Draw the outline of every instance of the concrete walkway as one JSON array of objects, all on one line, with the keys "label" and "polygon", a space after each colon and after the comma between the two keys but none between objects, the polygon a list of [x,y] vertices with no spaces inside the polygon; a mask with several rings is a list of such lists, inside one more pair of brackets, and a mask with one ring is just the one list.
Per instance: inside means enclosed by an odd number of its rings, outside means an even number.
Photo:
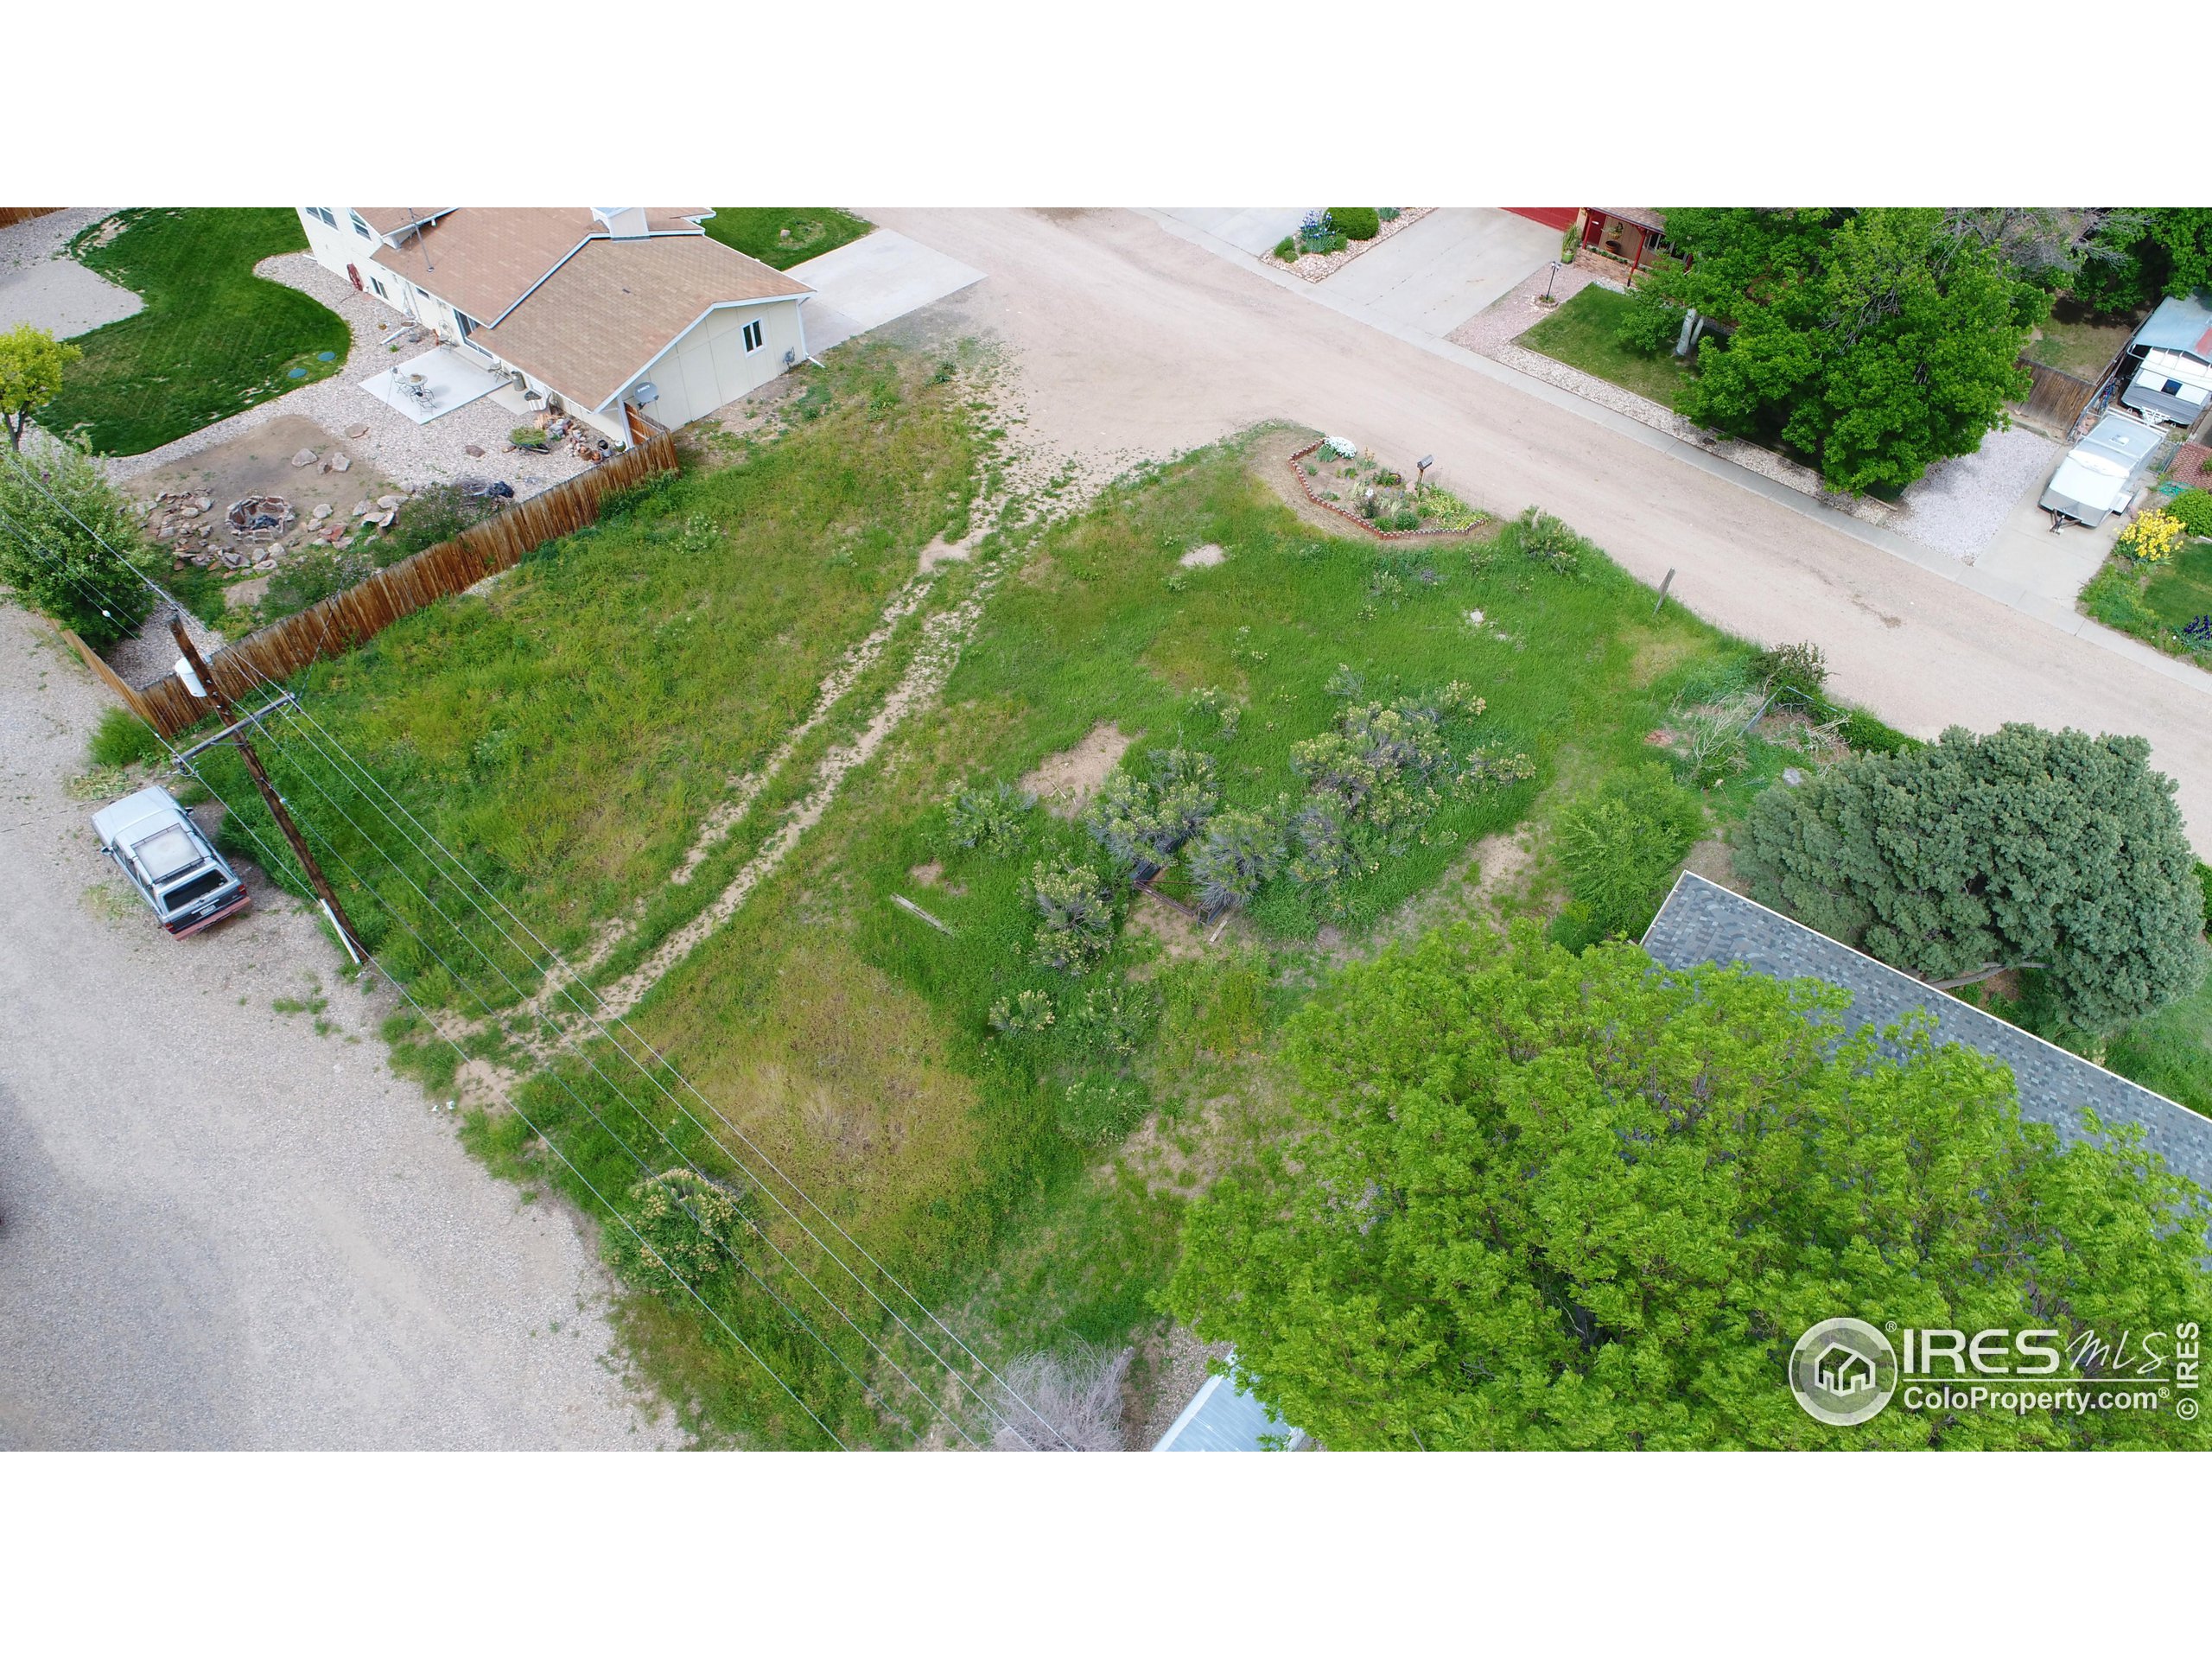
[{"label": "concrete walkway", "polygon": [[1268,255],[1284,238],[1298,230],[1310,209],[1299,207],[1250,208],[1212,207],[1186,207],[1160,210],[1254,257]]},{"label": "concrete walkway", "polygon": [[1558,257],[1560,237],[1542,226],[1493,207],[1440,208],[1338,270],[1319,285],[1346,303],[1363,307],[1376,317],[1441,339]]},{"label": "concrete walkway", "polygon": [[858,334],[875,328],[982,280],[986,274],[892,231],[880,229],[846,245],[793,267],[787,274],[815,289],[816,296],[802,304],[802,319],[808,351],[816,357]]}]

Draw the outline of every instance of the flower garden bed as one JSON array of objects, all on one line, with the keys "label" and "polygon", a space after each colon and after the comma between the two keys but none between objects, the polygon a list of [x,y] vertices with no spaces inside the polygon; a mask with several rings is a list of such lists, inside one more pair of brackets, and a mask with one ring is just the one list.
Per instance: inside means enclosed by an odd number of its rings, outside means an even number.
[{"label": "flower garden bed", "polygon": [[[1308,500],[1380,540],[1469,534],[1489,522],[1489,515],[1464,503],[1438,485],[1407,483],[1400,474],[1383,467],[1375,457],[1342,441],[1325,438],[1293,454],[1288,464]],[[1376,505],[1371,518],[1363,508],[1370,497]]]},{"label": "flower garden bed", "polygon": [[[1309,224],[1264,257],[1268,262],[1283,265],[1309,282],[1319,283],[1357,257],[1426,217],[1433,209],[1428,207],[1376,208],[1379,224],[1373,237],[1355,240],[1326,232],[1317,238],[1310,235],[1313,216],[1309,216]],[[1286,245],[1294,251],[1289,257],[1283,257]],[[1310,245],[1324,251],[1307,251]]]},{"label": "flower garden bed", "polygon": [[2095,620],[2204,667],[2212,668],[2212,493],[2200,488],[2185,488],[2138,513],[2121,531],[2107,562],[2080,593],[2078,607]]}]

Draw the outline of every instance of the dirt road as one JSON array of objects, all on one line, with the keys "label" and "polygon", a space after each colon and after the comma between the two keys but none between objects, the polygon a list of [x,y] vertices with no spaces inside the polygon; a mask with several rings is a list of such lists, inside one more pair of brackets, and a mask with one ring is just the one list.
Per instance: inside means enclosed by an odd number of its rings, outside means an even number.
[{"label": "dirt road", "polygon": [[1433,452],[1442,481],[1483,505],[1508,514],[1538,503],[1593,537],[1633,574],[1656,585],[1671,566],[1675,595],[1713,622],[1761,642],[1812,638],[1828,653],[1834,690],[1903,728],[1930,737],[1951,722],[1987,730],[2009,720],[2147,735],[2158,766],[2175,777],[2199,851],[2212,852],[2212,696],[2097,647],[1582,416],[1514,390],[1241,270],[1136,214],[1103,210],[884,210],[868,215],[989,274],[949,304],[1019,348],[1020,386],[1036,435],[1070,449],[1132,458],[1199,445],[1262,418],[1289,417],[1410,458]]},{"label": "dirt road", "polygon": [[[256,880],[256,911],[194,940],[167,940],[96,849],[86,820],[92,804],[67,798],[106,695],[41,624],[0,600],[0,1448],[611,1448],[661,1443],[610,1367],[598,1271],[571,1220],[483,1172],[416,1087],[388,1071],[375,1027],[387,1007],[336,980],[331,950],[293,902]],[[281,1014],[277,999],[311,1003],[319,994],[328,1006]]]}]

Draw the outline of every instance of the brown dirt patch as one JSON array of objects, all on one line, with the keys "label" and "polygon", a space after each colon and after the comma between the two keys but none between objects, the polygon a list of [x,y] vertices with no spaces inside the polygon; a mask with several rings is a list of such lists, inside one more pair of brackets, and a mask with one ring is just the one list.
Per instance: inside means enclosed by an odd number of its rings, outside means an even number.
[{"label": "brown dirt patch", "polygon": [[1127,925],[1133,931],[1159,942],[1166,957],[1172,960],[1192,958],[1206,954],[1209,930],[1202,930],[1200,925],[1154,894],[1141,889],[1128,916]]},{"label": "brown dirt patch", "polygon": [[927,573],[944,563],[965,563],[971,558],[971,551],[964,543],[947,543],[940,533],[919,554],[918,569],[921,573]]},{"label": "brown dirt patch", "polygon": [[1637,645],[1630,666],[1630,682],[1639,688],[1647,687],[1700,650],[1700,640],[1687,633],[1672,632],[1649,636]]},{"label": "brown dirt patch", "polygon": [[1020,780],[1020,787],[1035,793],[1055,816],[1072,820],[1121,760],[1135,739],[1120,732],[1112,722],[1099,722],[1074,747],[1050,756]]},{"label": "brown dirt patch", "polygon": [[297,415],[282,415],[226,441],[131,480],[125,487],[143,500],[165,491],[195,490],[215,498],[219,514],[230,502],[252,493],[276,493],[289,500],[305,524],[319,501],[329,500],[342,518],[356,502],[385,493],[405,493],[357,456],[348,472],[325,474],[316,466],[293,467],[290,457],[302,449],[312,450],[322,460],[341,451],[353,454],[353,447],[318,423]]},{"label": "brown dirt patch", "polygon": [[910,880],[918,886],[925,888],[936,887],[943,875],[943,864],[933,861],[911,868],[908,873]]},{"label": "brown dirt patch", "polygon": [[1684,869],[1746,897],[1750,896],[1749,884],[1738,876],[1733,867],[1732,850],[1726,842],[1715,836],[1696,842],[1685,860]]},{"label": "brown dirt patch", "polygon": [[1456,535],[1441,534],[1420,537],[1412,542],[1386,543],[1366,533],[1361,527],[1308,498],[1291,473],[1291,456],[1323,435],[1309,429],[1282,425],[1262,428],[1247,442],[1245,453],[1249,467],[1303,523],[1327,534],[1379,547],[1409,544],[1458,550],[1496,536],[1502,521],[1494,513],[1490,522],[1471,531]]},{"label": "brown dirt patch", "polygon": [[1227,554],[1218,543],[1209,543],[1191,550],[1181,556],[1178,562],[1180,566],[1187,568],[1209,568],[1219,566],[1225,562]]}]

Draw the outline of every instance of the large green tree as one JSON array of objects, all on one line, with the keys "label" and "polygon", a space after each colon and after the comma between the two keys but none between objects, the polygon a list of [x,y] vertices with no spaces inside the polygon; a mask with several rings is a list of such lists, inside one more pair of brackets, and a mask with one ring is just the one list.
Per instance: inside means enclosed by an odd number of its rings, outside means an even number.
[{"label": "large green tree", "polygon": [[1698,371],[1676,405],[1687,418],[1734,435],[1774,438],[1816,457],[1827,483],[1845,491],[1901,490],[1935,461],[1974,452],[1987,431],[2005,423],[2005,404],[2026,395],[2029,377],[2016,361],[2030,330],[2048,311],[2044,285],[2017,263],[2035,243],[1986,214],[1966,210],[1870,208],[1853,210],[1669,209],[1669,236],[1689,257],[1686,270],[1658,271],[1643,285],[1625,331],[1644,350],[1671,349],[1690,308],[1723,326],[1699,342]]},{"label": "large green tree", "polygon": [[2094,309],[2123,313],[2136,311],[2163,296],[2184,297],[2198,288],[2212,287],[2212,207],[2170,207],[2116,211],[2107,216],[2094,238],[2094,257],[2085,260],[2071,284],[2075,297]]},{"label": "large green tree", "polygon": [[1205,1338],[1235,1343],[1240,1371],[1289,1421],[1338,1449],[2197,1446],[2200,1426],[2161,1411],[1919,1412],[1898,1403],[1856,1427],[1826,1427],[1800,1410],[1787,1384],[1787,1357],[1804,1330],[1838,1314],[1916,1327],[2094,1330],[2103,1340],[2212,1318],[2212,1279],[2201,1262],[2212,1201],[2125,1135],[2061,1151],[2050,1129],[2019,1119],[2009,1071],[1985,1056],[1908,1031],[1886,1052],[1872,1032],[1840,1036],[1841,992],[1732,969],[1670,973],[1625,941],[1571,955],[1522,925],[1505,940],[1459,926],[1348,970],[1294,1026],[1291,1050],[1316,1127],[1252,1172],[1222,1181],[1191,1211],[1168,1301]]},{"label": "large green tree", "polygon": [[1770,790],[1753,804],[1738,840],[1735,862],[1759,899],[1885,961],[1936,981],[1957,980],[1991,969],[2034,964],[2063,1016],[2086,1032],[2108,1031],[2193,992],[2204,973],[2200,893],[2171,779],[2148,768],[2145,741],[2010,724],[1986,737],[1954,727],[1936,744],[1902,753],[1855,756],[1822,771],[1801,788]]}]

